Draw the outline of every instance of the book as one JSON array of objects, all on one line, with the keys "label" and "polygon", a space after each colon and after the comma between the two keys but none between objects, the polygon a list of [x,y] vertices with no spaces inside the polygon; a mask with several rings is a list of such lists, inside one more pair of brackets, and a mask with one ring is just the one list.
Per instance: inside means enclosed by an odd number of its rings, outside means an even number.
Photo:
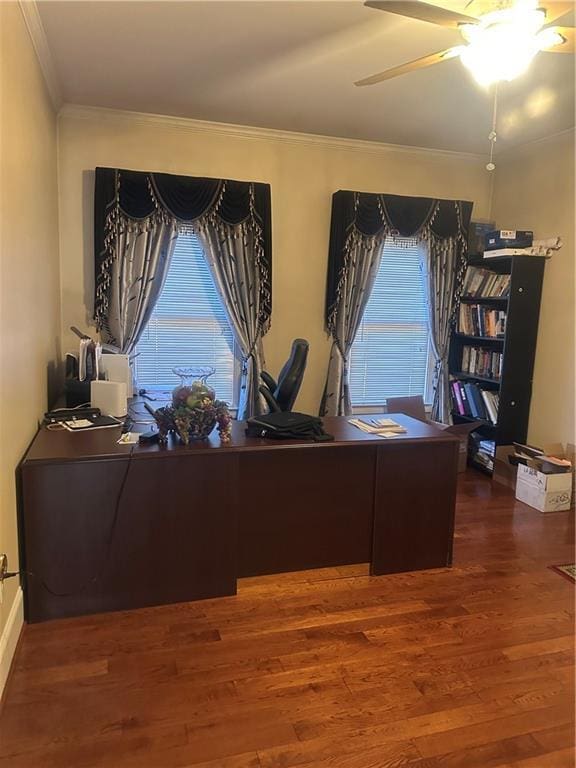
[{"label": "book", "polygon": [[474,417],[487,420],[488,415],[485,408],[484,401],[481,394],[482,390],[475,384],[467,384],[468,392],[472,407]]},{"label": "book", "polygon": [[469,416],[486,421],[490,421],[493,425],[497,425],[498,415],[499,396],[497,392],[485,389],[473,382],[465,382],[455,379],[451,381],[451,386],[453,409],[453,413],[463,416]]},{"label": "book", "polygon": [[501,372],[503,356],[501,352],[489,350],[485,348],[465,345],[462,349],[462,361],[461,368],[462,372],[481,377],[499,380],[501,376]]},{"label": "book", "polygon": [[500,274],[484,268],[469,266],[466,273],[463,284],[463,296],[475,298],[502,298],[507,296],[509,292],[510,282],[510,274]]},{"label": "book", "polygon": [[503,310],[494,309],[478,304],[460,304],[459,315],[458,332],[465,335],[492,338],[499,338],[505,335],[506,327],[507,313]]},{"label": "book", "polygon": [[468,416],[472,416],[472,413],[466,392],[465,388],[462,382],[457,382],[460,392],[462,402],[462,406],[464,410],[464,415]]},{"label": "book", "polygon": [[459,383],[456,381],[452,381],[451,384],[452,390],[454,395],[453,400],[455,406],[455,410],[461,415],[465,415],[465,411],[460,392]]},{"label": "book", "polygon": [[493,424],[497,424],[497,410],[495,407],[494,402],[488,391],[484,389],[480,390],[489,419]]}]

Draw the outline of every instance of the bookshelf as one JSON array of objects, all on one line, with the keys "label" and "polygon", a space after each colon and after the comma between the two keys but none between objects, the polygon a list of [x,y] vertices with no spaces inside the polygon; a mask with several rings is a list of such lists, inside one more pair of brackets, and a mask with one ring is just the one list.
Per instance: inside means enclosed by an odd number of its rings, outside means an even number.
[{"label": "bookshelf", "polygon": [[[452,412],[454,423],[481,421],[481,426],[471,435],[469,449],[469,464],[491,474],[490,462],[477,453],[480,440],[486,445],[500,445],[526,441],[527,435],[540,305],[545,259],[531,256],[518,256],[489,259],[474,256],[468,258],[468,265],[499,275],[509,275],[510,282],[508,296],[462,296],[461,303],[462,311],[472,313],[475,319],[485,310],[505,314],[505,331],[497,336],[460,332],[459,319],[452,334],[449,358],[450,379],[487,391],[491,403],[496,395],[499,401],[496,423],[486,418],[480,419],[460,412],[452,388],[453,404]],[[490,375],[484,369],[481,376],[467,370],[466,355],[473,355],[475,360],[488,361],[487,369]],[[490,366],[490,361],[499,361],[500,376],[494,375],[491,369],[498,368],[497,362]],[[464,351],[466,347],[482,351],[473,353]],[[501,358],[489,356],[493,354],[501,354]],[[496,313],[495,318],[503,316]]]}]

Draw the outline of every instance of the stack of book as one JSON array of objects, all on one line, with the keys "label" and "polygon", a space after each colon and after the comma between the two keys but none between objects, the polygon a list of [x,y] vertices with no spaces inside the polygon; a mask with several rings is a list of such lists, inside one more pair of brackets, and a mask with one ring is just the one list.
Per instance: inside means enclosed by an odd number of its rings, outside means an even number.
[{"label": "stack of book", "polygon": [[475,336],[499,338],[504,336],[506,331],[506,311],[490,309],[484,306],[473,304],[461,304],[459,316],[459,332],[468,335]]},{"label": "stack of book", "polygon": [[470,457],[473,462],[482,466],[491,471],[494,469],[495,445],[495,440],[488,440],[478,432],[472,432],[470,436]]},{"label": "stack of book", "polygon": [[477,298],[481,297],[492,298],[506,297],[509,293],[511,274],[499,274],[485,269],[474,267],[468,267],[464,281],[463,288],[463,295]]},{"label": "stack of book", "polygon": [[498,414],[499,396],[497,392],[492,391],[481,388],[478,384],[456,380],[451,380],[451,390],[453,406],[453,412],[459,415],[482,419],[496,425],[498,418]]},{"label": "stack of book", "polygon": [[501,377],[503,354],[501,353],[478,347],[470,346],[464,346],[463,349],[461,370],[463,372],[478,376],[497,380]]}]

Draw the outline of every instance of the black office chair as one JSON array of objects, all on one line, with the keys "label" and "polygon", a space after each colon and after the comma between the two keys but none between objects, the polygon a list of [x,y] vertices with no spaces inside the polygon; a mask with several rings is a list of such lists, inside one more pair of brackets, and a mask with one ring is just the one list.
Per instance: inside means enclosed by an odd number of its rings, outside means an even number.
[{"label": "black office chair", "polygon": [[264,397],[271,412],[291,411],[301,386],[306,365],[309,346],[308,341],[303,339],[295,339],[292,344],[291,354],[281,371],[276,382],[268,372],[261,372],[261,378],[265,384],[260,385],[259,390]]}]

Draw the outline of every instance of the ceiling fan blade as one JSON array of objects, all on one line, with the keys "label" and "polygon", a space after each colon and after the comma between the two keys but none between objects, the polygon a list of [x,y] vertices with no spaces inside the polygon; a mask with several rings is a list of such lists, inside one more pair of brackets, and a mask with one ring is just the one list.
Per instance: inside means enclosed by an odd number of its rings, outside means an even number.
[{"label": "ceiling fan blade", "polygon": [[565,15],[569,12],[574,10],[575,6],[574,2],[557,2],[554,0],[554,2],[542,3],[546,11],[546,24],[550,24]]},{"label": "ceiling fan blade", "polygon": [[436,64],[455,57],[458,53],[456,48],[451,48],[446,50],[428,55],[426,56],[389,69],[355,82],[355,86],[362,86],[371,85],[423,68]]},{"label": "ceiling fan blade", "polygon": [[575,53],[575,29],[570,27],[563,27],[555,26],[548,29],[561,35],[565,40],[564,42],[542,49],[548,52],[563,53]]},{"label": "ceiling fan blade", "polygon": [[368,0],[363,4],[368,7],[407,17],[416,19],[428,22],[445,27],[453,28],[457,29],[460,24],[473,24],[478,21],[475,17],[466,15],[435,5],[417,0]]},{"label": "ceiling fan blade", "polygon": [[481,17],[483,15],[493,11],[498,7],[494,0],[469,0],[464,9],[465,13],[473,16],[477,18]]}]

